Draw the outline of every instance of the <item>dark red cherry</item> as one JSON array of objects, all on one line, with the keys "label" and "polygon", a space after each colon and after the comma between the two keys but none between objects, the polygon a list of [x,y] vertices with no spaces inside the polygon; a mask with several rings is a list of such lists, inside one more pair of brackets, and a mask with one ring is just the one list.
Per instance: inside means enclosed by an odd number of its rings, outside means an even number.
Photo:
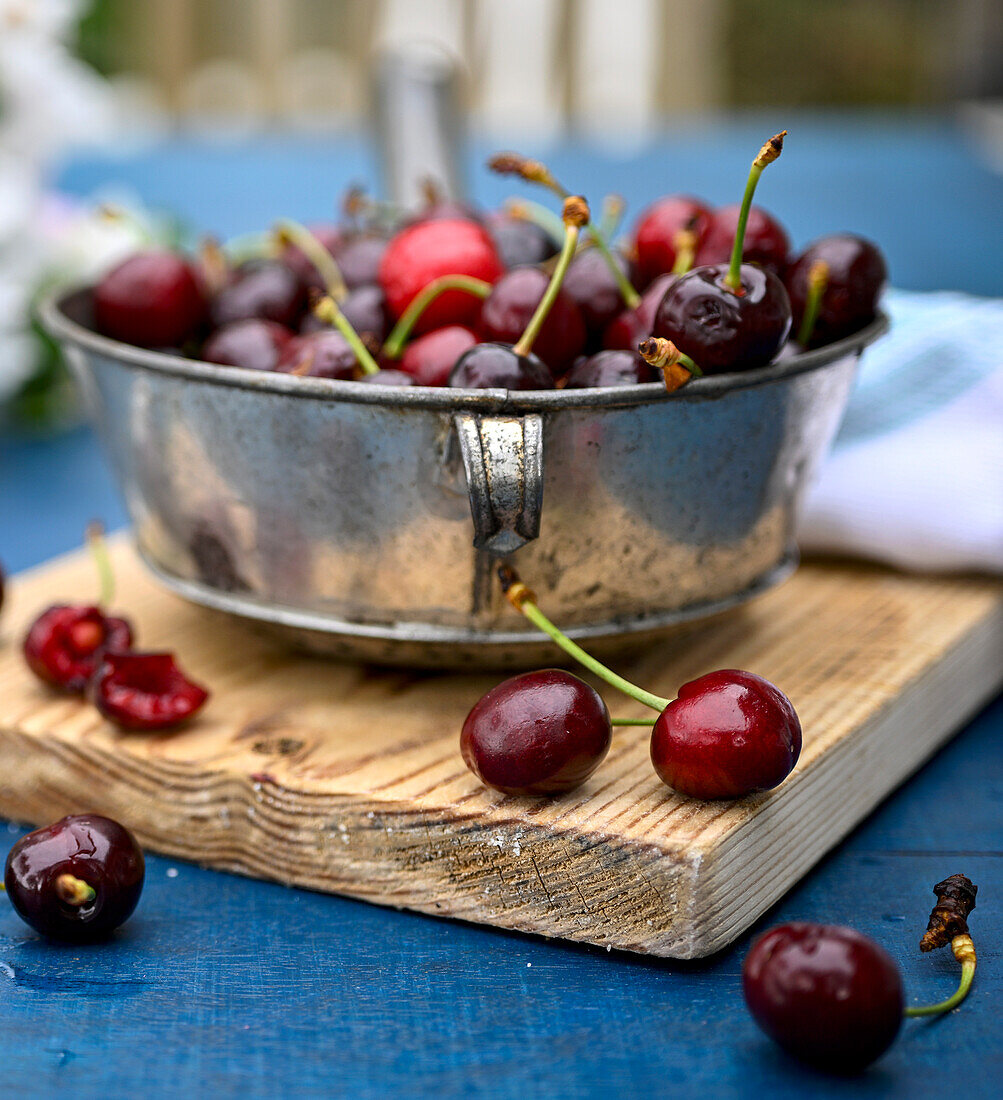
[{"label": "dark red cherry", "polygon": [[[790,247],[786,231],[774,217],[760,207],[751,206],[743,246],[743,262],[759,264],[779,273],[784,272]],[[728,262],[732,252],[741,204],[734,204],[715,209],[706,232],[698,244],[695,259],[696,265],[701,266]]]},{"label": "dark red cherry", "polygon": [[[337,304],[353,329],[361,335],[370,335],[379,343],[383,342],[389,331],[389,319],[385,297],[380,287],[376,285],[359,286],[351,291]],[[300,333],[307,334],[331,328],[311,311],[308,310],[300,327]]]},{"label": "dark red cherry", "polygon": [[863,238],[850,234],[839,234],[822,238],[810,245],[787,270],[785,282],[791,301],[795,333],[799,330],[804,313],[808,288],[808,274],[814,264],[822,260],[829,270],[809,347],[827,344],[855,332],[874,318],[881,293],[887,279],[887,269],[883,256],[875,245]]},{"label": "dark red cherry", "polygon": [[641,301],[635,309],[623,309],[604,330],[602,342],[605,348],[612,349],[635,350],[640,342],[652,335],[655,315],[665,293],[679,276],[665,273],[655,278],[641,296]]},{"label": "dark red cherry", "polygon": [[[571,263],[561,288],[578,306],[589,334],[599,337],[624,307],[623,297],[616,280],[600,251],[595,248],[586,248],[578,253]],[[614,255],[615,261],[625,275],[629,277],[629,264],[622,256]]]},{"label": "dark red cherry", "polygon": [[[549,277],[538,268],[524,267],[509,272],[500,278],[482,305],[478,330],[485,341],[515,345],[531,319],[549,284]],[[562,288],[533,345],[534,354],[549,367],[555,378],[566,372],[586,346],[586,331],[580,309]]]},{"label": "dark red cherry", "polygon": [[354,380],[359,365],[355,353],[340,332],[330,327],[304,336],[293,337],[286,343],[274,369],[280,372],[305,376],[347,380]]},{"label": "dark red cherry", "polygon": [[789,1053],[815,1066],[839,1073],[858,1072],[883,1054],[896,1038],[903,1020],[903,988],[898,968],[888,953],[870,938],[850,928],[795,921],[772,928],[756,939],[743,965],[743,992],[750,1011],[760,1027]]},{"label": "dark red cherry", "polygon": [[202,290],[191,264],[181,256],[167,251],[147,251],[129,257],[108,272],[98,283],[94,291],[95,322],[98,331],[107,336],[130,344],[148,347],[175,346],[183,344],[197,332],[205,319],[206,305]]},{"label": "dark red cherry", "polygon": [[44,683],[67,693],[83,693],[105,650],[126,651],[132,646],[133,636],[131,626],[127,620],[106,615],[95,605],[55,605],[43,612],[30,626],[23,643],[23,652],[29,668]]},{"label": "dark red cherry", "polygon": [[518,355],[511,345],[496,343],[479,343],[461,356],[449,376],[448,385],[455,388],[498,388],[514,390],[554,389],[553,378],[548,368],[534,354]]},{"label": "dark red cherry", "polygon": [[[324,281],[314,265],[296,245],[288,244],[282,251],[281,259],[296,275],[304,286],[317,290],[325,290]],[[345,231],[339,226],[327,223],[309,225],[309,232],[333,257],[337,256],[347,241]]]},{"label": "dark red cherry", "polygon": [[370,285],[378,284],[380,264],[388,244],[387,240],[384,236],[369,234],[361,234],[349,237],[335,255],[336,260],[346,285],[350,289]]},{"label": "dark red cherry", "polygon": [[740,266],[741,294],[734,293],[725,282],[729,265],[721,264],[709,267],[699,267],[678,278],[665,294],[656,312],[653,335],[671,340],[707,374],[747,370],[766,364],[777,354],[791,328],[791,306],[784,284],[771,270],[744,263]]},{"label": "dark red cherry", "polygon": [[514,217],[499,210],[488,215],[486,224],[505,268],[540,264],[557,254],[559,247],[551,236],[542,227],[527,219]]},{"label": "dark red cherry", "polygon": [[401,370],[393,368],[382,368],[375,372],[363,374],[357,379],[365,384],[391,386],[412,386],[416,384],[415,379],[409,374]]},{"label": "dark red cherry", "polygon": [[[463,274],[493,283],[503,274],[503,267],[490,237],[483,227],[470,220],[448,219],[420,222],[401,231],[390,242],[380,264],[379,278],[392,316],[399,317],[416,295],[435,279],[445,275]],[[481,302],[473,295],[456,290],[449,290],[439,296],[424,312],[413,330],[416,335],[450,324],[469,324],[477,319]]]},{"label": "dark red cherry", "polygon": [[737,670],[723,670],[710,673],[684,684],[654,724],[651,741],[651,760],[660,778],[673,789],[691,797],[703,799],[736,798],[778,786],[794,768],[802,748],[801,724],[791,703],[777,687],[757,675]]},{"label": "dark red cherry", "polygon": [[277,260],[265,259],[253,259],[242,264],[232,272],[228,281],[217,293],[210,304],[210,320],[215,328],[242,320],[255,319],[275,322],[291,328],[296,327],[306,306],[306,290],[298,275],[287,265]]},{"label": "dark red cherry", "polygon": [[635,229],[635,267],[637,276],[642,286],[646,286],[658,276],[672,272],[677,256],[677,236],[683,229],[692,228],[698,243],[710,227],[711,209],[697,198],[676,195],[659,199],[642,213]]},{"label": "dark red cherry", "polygon": [[272,321],[249,319],[222,326],[207,339],[202,350],[202,357],[204,361],[256,370],[275,370],[286,347],[293,337],[292,331]]},{"label": "dark red cherry", "polygon": [[17,840],[7,856],[4,882],[9,899],[21,918],[43,936],[66,942],[86,942],[106,937],[128,919],[138,903],[144,881],[145,870],[143,852],[130,832],[112,819],[92,814],[67,816],[51,825],[34,831]]},{"label": "dark red cherry", "polygon": [[565,381],[565,389],[617,386],[626,386],[661,381],[660,373],[640,357],[637,353],[624,350],[604,350],[587,357],[581,358],[574,364]]},{"label": "dark red cherry", "polygon": [[133,731],[153,731],[173,728],[195,715],[209,698],[207,690],[191,680],[181,671],[170,653],[128,653],[106,652],[88,686],[88,696],[101,713],[120,728]]},{"label": "dark red cherry", "polygon": [[477,344],[477,337],[471,330],[462,326],[447,326],[424,335],[411,342],[404,351],[400,361],[400,369],[411,375],[417,385],[438,387],[447,386],[450,374],[462,354]]},{"label": "dark red cherry", "polygon": [[572,790],[589,778],[609,752],[612,730],[610,716],[604,701],[590,685],[564,670],[547,669],[511,677],[486,693],[474,706],[465,720],[461,734],[461,753],[466,764],[484,784],[509,794],[553,794]]}]

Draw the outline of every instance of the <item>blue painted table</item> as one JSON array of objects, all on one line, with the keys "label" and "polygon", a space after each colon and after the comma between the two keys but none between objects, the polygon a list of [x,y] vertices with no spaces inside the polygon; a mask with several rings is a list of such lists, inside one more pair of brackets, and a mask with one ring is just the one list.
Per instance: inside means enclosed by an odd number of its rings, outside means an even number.
[{"label": "blue painted table", "polygon": [[[999,1027],[1003,795],[1003,699],[994,704],[758,924],[796,917],[850,923],[879,939],[900,961],[911,1000],[938,1000],[955,986],[956,966],[948,954],[922,958],[914,948],[932,900],[931,883],[960,869],[980,885],[980,905],[972,921],[981,956],[976,988],[963,1009],[938,1022],[911,1022],[890,1054],[862,1078],[847,1081],[816,1076],[784,1058],[757,1031],[743,1008],[737,979],[749,936],[714,960],[688,964],[654,961],[406,914],[245,880],[151,857],[145,894],[135,917],[113,942],[83,950],[46,945],[0,907],[0,1077],[5,1095],[95,1098],[217,1095],[403,1097],[667,1095],[872,1097],[997,1096],[1003,1067],[1003,1029]],[[947,124],[879,118],[767,119],[758,116],[668,135],[655,156],[628,160],[578,148],[558,149],[551,160],[559,174],[591,195],[618,188],[635,206],[662,191],[685,187],[718,202],[732,198],[754,146],[779,123],[792,129],[784,168],[771,170],[762,200],[783,213],[797,241],[830,229],[852,227],[882,241],[898,285],[1003,294],[1000,207],[1003,187]],[[324,216],[344,183],[373,174],[362,143],[319,144],[278,138],[230,148],[180,141],[115,159],[93,157],[67,165],[62,184],[79,194],[110,181],[123,181],[147,200],[180,211],[196,226],[229,233],[260,227],[280,212],[307,218]],[[92,437],[82,429],[51,440],[0,440],[0,558],[13,570],[77,545],[85,521],[98,514],[113,526],[125,520]],[[478,174],[477,197],[493,202],[509,189]]]}]

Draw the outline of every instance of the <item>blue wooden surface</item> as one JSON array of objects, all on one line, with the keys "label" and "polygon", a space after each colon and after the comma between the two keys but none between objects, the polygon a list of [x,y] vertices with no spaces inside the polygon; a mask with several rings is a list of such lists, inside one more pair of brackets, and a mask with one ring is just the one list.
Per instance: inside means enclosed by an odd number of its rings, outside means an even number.
[{"label": "blue wooden surface", "polygon": [[[974,992],[962,1009],[939,1022],[910,1022],[895,1049],[864,1077],[847,1081],[818,1077],[784,1058],[755,1030],[742,1005],[737,975],[750,937],[708,962],[684,964],[655,961],[453,923],[244,880],[151,856],[145,893],[135,917],[112,943],[70,950],[41,942],[0,904],[0,1095],[48,1097],[227,1096],[494,1097],[649,1095],[877,1097],[997,1096],[1003,1067],[1003,1029],[999,1026],[1003,810],[1003,699],[994,704],[757,925],[798,918],[851,923],[880,940],[900,961],[911,1000],[937,1000],[952,988],[957,968],[949,956],[921,957],[915,948],[939,877],[961,869],[980,885],[980,904],[973,921],[981,962]],[[898,285],[1002,294],[1000,180],[983,168],[949,126],[909,120],[801,119],[762,199],[783,214],[798,242],[829,229],[855,228],[882,241]],[[228,233],[261,226],[276,214],[321,217],[345,182],[372,174],[363,146],[276,140],[221,149],[184,141],[115,159],[91,157],[66,166],[63,185],[82,194],[109,181],[124,181],[149,201],[179,210],[197,226]],[[13,570],[77,545],[85,520],[100,514],[113,527],[125,518],[93,440],[82,428],[52,441],[0,439],[0,558]],[[765,130],[791,120],[755,118],[670,136],[652,159],[628,164],[573,148],[556,152],[553,165],[575,188],[621,190],[634,206],[662,191],[682,187],[723,202]],[[479,198],[498,199],[508,188],[477,175]]]}]

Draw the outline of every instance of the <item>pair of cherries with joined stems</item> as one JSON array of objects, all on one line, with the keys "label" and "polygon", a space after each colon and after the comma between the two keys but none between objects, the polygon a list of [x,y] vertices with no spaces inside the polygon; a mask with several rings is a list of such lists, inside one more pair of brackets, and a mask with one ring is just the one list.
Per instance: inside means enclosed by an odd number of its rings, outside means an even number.
[{"label": "pair of cherries with joined stems", "polygon": [[170,652],[140,652],[132,649],[134,634],[129,620],[107,613],[114,594],[114,578],[99,524],[92,524],[87,535],[100,577],[100,595],[97,604],[56,604],[43,611],[31,624],[24,638],[22,649],[28,668],[47,686],[68,695],[85,695],[104,716],[123,730],[152,731],[173,728],[197,714],[208,698],[208,691],[185,675]]},{"label": "pair of cherries with joined stems", "polygon": [[674,701],[652,694],[618,675],[583,650],[544,615],[533,594],[508,565],[499,568],[501,584],[511,604],[564,651],[605,682],[659,713],[653,720],[612,719],[604,700],[589,684],[561,669],[545,669],[512,677],[489,691],[476,703],[465,720],[460,738],[463,760],[484,784],[510,794],[557,794],[576,788],[596,770],[610,749],[613,725],[651,725],[651,762],[662,781],[681,794],[700,799],[733,799],[778,786],[794,768],[801,750],[802,728],[791,702],[777,687],[757,675],[739,670],[716,670],[683,685]]}]

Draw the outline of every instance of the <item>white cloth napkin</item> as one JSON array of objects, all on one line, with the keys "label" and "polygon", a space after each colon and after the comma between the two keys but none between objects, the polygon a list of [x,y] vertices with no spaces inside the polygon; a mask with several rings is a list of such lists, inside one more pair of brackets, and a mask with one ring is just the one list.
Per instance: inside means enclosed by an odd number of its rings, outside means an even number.
[{"label": "white cloth napkin", "polygon": [[928,294],[892,291],[884,302],[892,320],[891,332],[864,353],[858,382],[833,451],[809,495],[800,531],[802,549],[862,556],[919,571],[977,570],[1003,572],[1003,300],[976,298],[948,292]]}]

